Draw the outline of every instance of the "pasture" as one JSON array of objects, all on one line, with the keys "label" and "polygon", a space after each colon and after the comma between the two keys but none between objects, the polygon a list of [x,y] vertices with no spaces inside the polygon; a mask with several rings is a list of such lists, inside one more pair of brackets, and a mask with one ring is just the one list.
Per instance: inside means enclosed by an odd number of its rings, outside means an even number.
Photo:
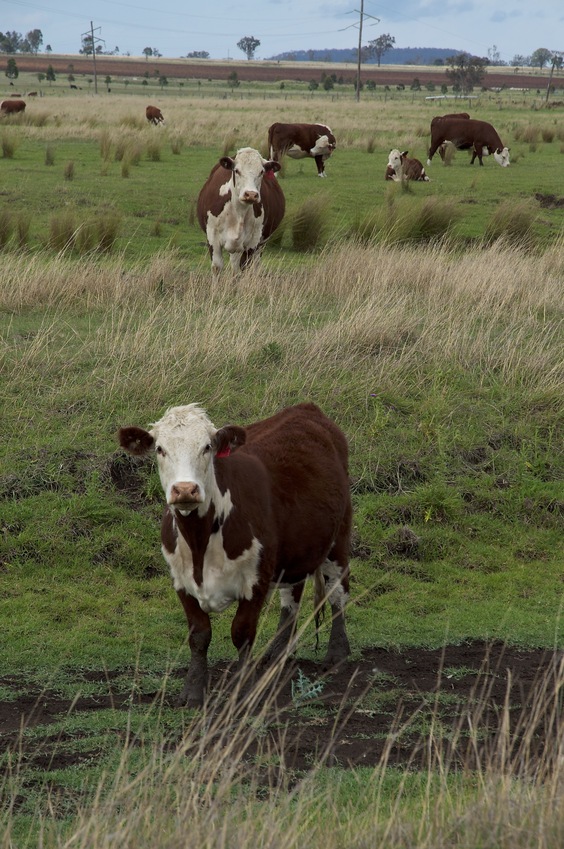
[{"label": "pasture", "polygon": [[[211,849],[235,845],[356,847],[561,846],[562,739],[563,411],[562,403],[564,246],[558,188],[564,160],[560,113],[484,96],[478,116],[492,122],[511,151],[512,165],[504,170],[488,158],[481,170],[461,152],[447,168],[436,158],[428,170],[432,182],[408,187],[383,182],[388,151],[395,146],[424,161],[433,106],[413,98],[279,102],[166,96],[164,129],[146,124],[143,97],[64,97],[54,94],[29,105],[24,116],[0,123],[3,150],[0,225],[0,386],[4,431],[0,455],[0,608],[3,626],[0,648],[1,842],[6,847],[177,847],[189,839]],[[174,709],[187,657],[185,620],[159,552],[160,484],[151,462],[128,459],[116,444],[120,425],[155,421],[169,405],[198,400],[216,423],[244,424],[300,400],[313,400],[338,422],[349,438],[354,516],[349,634],[354,654],[338,673],[323,678],[316,663],[327,642],[329,622],[322,625],[318,655],[308,592],[295,665],[270,671],[243,700],[235,698],[229,681],[231,611],[214,617],[212,700],[202,713]],[[313,161],[286,162],[280,179],[288,202],[286,226],[258,263],[235,283],[228,271],[215,284],[192,206],[216,158],[246,144],[264,150],[267,126],[274,120],[323,121],[333,127],[339,146],[319,180]],[[257,658],[272,637],[278,611],[275,594],[260,627]],[[541,207],[536,195],[552,196],[552,206]]]}]

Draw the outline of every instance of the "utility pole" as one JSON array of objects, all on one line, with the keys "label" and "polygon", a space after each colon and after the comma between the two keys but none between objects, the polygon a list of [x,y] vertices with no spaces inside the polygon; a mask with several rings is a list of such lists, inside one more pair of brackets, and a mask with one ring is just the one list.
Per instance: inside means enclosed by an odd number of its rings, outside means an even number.
[{"label": "utility pole", "polygon": [[[95,93],[98,94],[97,79],[96,56],[96,42],[103,42],[105,45],[105,40],[99,37],[94,35],[94,30],[93,23],[91,20],[90,25],[90,30],[81,35],[82,40],[89,38],[91,42],[94,70],[94,85]],[[96,30],[101,32],[101,27],[97,27]]]},{"label": "utility pole", "polygon": [[359,22],[357,25],[356,23],[344,28],[345,29],[358,26],[359,33],[358,44],[357,69],[355,100],[359,103],[360,95],[360,90],[361,84],[360,77],[362,48],[362,33],[364,18],[369,18],[374,21],[373,25],[380,22],[380,19],[376,17],[364,12],[364,0],[361,0],[361,6],[360,10],[356,9],[352,10],[359,15]]}]

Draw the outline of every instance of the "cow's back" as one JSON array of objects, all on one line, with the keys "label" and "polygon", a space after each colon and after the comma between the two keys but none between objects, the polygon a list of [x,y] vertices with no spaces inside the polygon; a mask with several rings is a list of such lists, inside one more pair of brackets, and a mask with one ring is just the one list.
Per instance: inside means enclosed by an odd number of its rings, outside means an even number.
[{"label": "cow's back", "polygon": [[350,491],[348,472],[348,444],[343,432],[313,404],[300,404],[285,409],[269,418],[246,427],[247,441],[238,451],[254,455],[259,459],[266,470],[270,483],[272,511],[278,541],[277,578],[282,570],[291,581],[291,570],[302,575],[312,571],[326,555],[340,528],[351,512]]}]

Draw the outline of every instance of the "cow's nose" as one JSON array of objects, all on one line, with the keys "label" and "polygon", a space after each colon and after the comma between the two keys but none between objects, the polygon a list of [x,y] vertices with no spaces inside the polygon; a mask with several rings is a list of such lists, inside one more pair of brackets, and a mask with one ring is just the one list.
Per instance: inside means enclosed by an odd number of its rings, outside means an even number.
[{"label": "cow's nose", "polygon": [[198,484],[193,482],[177,482],[172,485],[171,490],[169,504],[176,504],[198,503],[202,500],[200,488]]},{"label": "cow's nose", "polygon": [[259,198],[259,194],[255,191],[250,191],[248,190],[243,193],[242,198],[243,202],[252,203],[256,202]]}]

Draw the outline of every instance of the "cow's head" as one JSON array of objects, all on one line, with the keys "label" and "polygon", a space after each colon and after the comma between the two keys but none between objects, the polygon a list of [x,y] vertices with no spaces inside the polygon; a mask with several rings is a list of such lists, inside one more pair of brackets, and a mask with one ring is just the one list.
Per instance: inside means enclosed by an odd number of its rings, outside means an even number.
[{"label": "cow's head", "polygon": [[499,148],[494,151],[494,158],[502,167],[506,167],[510,165],[510,156],[509,149],[506,147],[502,148]]},{"label": "cow's head", "polygon": [[281,169],[280,163],[274,160],[265,160],[257,150],[248,147],[238,150],[234,158],[225,156],[220,159],[220,165],[232,173],[232,180],[233,186],[232,197],[236,197],[241,203],[251,204],[260,201],[260,192],[263,178],[265,174],[273,174]]},{"label": "cow's head", "polygon": [[331,138],[325,134],[318,137],[313,148],[311,148],[310,153],[313,156],[322,155],[325,159],[329,157],[336,148],[336,142],[333,135],[331,133]]},{"label": "cow's head", "polygon": [[[407,154],[407,151],[402,153],[397,149],[392,149],[389,155],[386,173],[386,179],[398,179],[401,177],[402,169],[402,163],[404,158]],[[389,173],[393,171],[393,175]]]},{"label": "cow's head", "polygon": [[195,404],[169,408],[162,419],[152,425],[150,431],[134,426],[120,428],[118,436],[121,446],[132,455],[140,456],[154,452],[156,456],[160,478],[168,505],[185,516],[196,509],[201,508],[202,512],[207,512],[214,482],[214,472],[213,457],[226,457],[232,449],[245,442],[246,434],[243,428],[233,425],[229,425],[217,430],[202,409]]}]

